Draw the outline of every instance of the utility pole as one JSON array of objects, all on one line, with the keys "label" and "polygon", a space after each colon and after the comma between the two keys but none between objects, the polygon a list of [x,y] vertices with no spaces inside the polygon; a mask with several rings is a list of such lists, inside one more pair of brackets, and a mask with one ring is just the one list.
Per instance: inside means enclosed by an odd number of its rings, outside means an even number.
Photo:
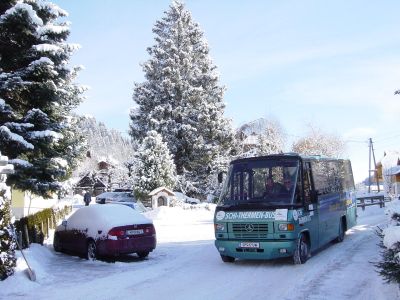
[{"label": "utility pole", "polygon": [[[373,145],[372,138],[369,138],[369,167],[368,186],[368,193],[370,193],[371,181],[371,172],[373,172],[376,181],[378,192],[380,192],[380,189],[378,175],[376,169],[376,163]],[[371,169],[371,157],[372,155],[374,169]]]}]

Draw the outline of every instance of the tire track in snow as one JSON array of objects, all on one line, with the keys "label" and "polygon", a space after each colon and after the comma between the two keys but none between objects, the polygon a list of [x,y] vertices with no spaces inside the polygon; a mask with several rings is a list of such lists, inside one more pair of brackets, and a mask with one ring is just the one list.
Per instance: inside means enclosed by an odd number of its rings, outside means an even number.
[{"label": "tire track in snow", "polygon": [[[355,273],[359,271],[356,267],[365,267],[368,269],[374,269],[369,261],[375,258],[378,252],[375,250],[379,241],[375,233],[376,227],[385,223],[381,220],[375,224],[359,225],[350,230],[350,232],[356,232],[352,235],[345,235],[347,237],[343,243],[331,245],[314,256],[315,261],[308,261],[307,264],[312,263],[312,267],[318,267],[317,271],[313,273],[311,279],[296,285],[292,291],[290,296],[285,298],[286,300],[295,299],[356,299],[360,299],[361,291],[368,285],[369,280],[362,277],[360,278],[353,277],[351,283],[343,282],[343,278],[352,272],[347,270],[353,268]],[[335,296],[330,295],[328,291],[333,289]],[[333,256],[328,262],[324,262],[324,259]],[[356,261],[363,257],[367,259],[360,262]],[[373,253],[374,257],[370,257],[371,248]],[[364,229],[367,225],[367,230]]]}]

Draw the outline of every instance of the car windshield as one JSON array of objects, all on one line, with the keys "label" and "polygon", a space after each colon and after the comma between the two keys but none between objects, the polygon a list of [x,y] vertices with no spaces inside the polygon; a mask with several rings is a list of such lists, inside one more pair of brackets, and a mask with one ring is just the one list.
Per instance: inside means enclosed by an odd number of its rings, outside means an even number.
[{"label": "car windshield", "polygon": [[248,204],[255,204],[271,206],[277,206],[293,204],[299,167],[299,160],[292,158],[260,158],[260,160],[256,160],[240,161],[231,165],[225,185],[221,194],[219,205]]}]

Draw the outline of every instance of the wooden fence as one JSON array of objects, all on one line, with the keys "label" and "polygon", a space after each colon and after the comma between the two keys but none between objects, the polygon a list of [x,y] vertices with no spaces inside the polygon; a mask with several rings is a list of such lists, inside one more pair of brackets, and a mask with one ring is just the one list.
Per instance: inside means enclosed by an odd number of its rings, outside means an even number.
[{"label": "wooden fence", "polygon": [[384,195],[368,195],[370,196],[365,196],[357,197],[357,207],[361,207],[364,211],[366,206],[368,206],[379,205],[381,209],[382,208],[385,207],[385,202],[390,202],[392,198],[388,197],[384,197]]}]

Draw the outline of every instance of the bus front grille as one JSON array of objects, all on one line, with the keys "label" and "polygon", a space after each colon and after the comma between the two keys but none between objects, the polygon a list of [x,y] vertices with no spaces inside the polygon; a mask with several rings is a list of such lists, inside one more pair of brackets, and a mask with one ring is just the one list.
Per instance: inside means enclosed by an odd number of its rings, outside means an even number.
[{"label": "bus front grille", "polygon": [[236,238],[243,239],[243,238],[250,239],[258,239],[267,238],[268,230],[268,224],[264,223],[233,223],[232,226],[232,231],[235,239]]}]

